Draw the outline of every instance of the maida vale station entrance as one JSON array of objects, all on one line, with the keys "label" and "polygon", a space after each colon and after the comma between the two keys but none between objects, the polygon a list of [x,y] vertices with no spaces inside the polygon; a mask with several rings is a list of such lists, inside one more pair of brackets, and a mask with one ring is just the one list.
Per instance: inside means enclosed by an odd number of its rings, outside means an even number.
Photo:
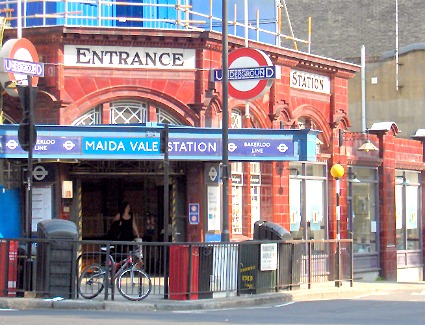
[{"label": "maida vale station entrance", "polygon": [[[40,220],[60,217],[75,221],[80,228],[82,239],[100,239],[105,237],[110,224],[122,202],[130,202],[140,234],[145,241],[163,241],[164,226],[166,226],[172,242],[217,240],[221,232],[221,220],[222,198],[220,172],[220,164],[222,152],[222,129],[168,126],[168,165],[165,160],[160,136],[164,130],[164,124],[146,123],[135,125],[57,126],[37,125],[37,144],[34,148],[34,171],[32,220],[22,219],[21,230],[29,222],[34,235]],[[318,131],[303,129],[283,130],[269,129],[232,129],[229,133],[229,158],[231,162],[232,196],[236,196],[242,184],[249,185],[253,196],[260,200],[260,187],[269,185],[271,191],[275,176],[272,166],[277,162],[288,161],[314,161],[316,157],[316,140]],[[27,156],[18,143],[18,124],[0,125],[0,158],[10,161],[24,170]],[[231,213],[232,232],[242,233],[243,210],[236,204]],[[169,225],[164,225],[164,199],[169,196]],[[251,166],[250,177],[244,177],[244,170],[232,166]],[[252,224],[261,217],[252,215],[249,223]],[[164,184],[168,184],[168,195],[165,195]],[[164,172],[168,172],[168,183],[164,178]]]}]

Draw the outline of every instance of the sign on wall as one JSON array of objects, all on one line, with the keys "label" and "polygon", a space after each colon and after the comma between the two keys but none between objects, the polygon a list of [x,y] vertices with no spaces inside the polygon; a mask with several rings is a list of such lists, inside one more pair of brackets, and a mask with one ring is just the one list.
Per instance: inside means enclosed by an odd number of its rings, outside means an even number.
[{"label": "sign on wall", "polygon": [[311,73],[303,71],[295,70],[291,70],[290,75],[290,84],[291,88],[293,88],[327,94],[330,94],[330,78],[326,76]]},{"label": "sign on wall", "polygon": [[195,225],[199,224],[199,215],[200,213],[199,208],[199,204],[197,203],[190,203],[189,206],[189,223],[193,225]]},{"label": "sign on wall", "polygon": [[69,45],[64,45],[64,66],[70,66],[108,68],[145,69],[196,69],[195,49],[161,48],[125,47],[103,46]]}]

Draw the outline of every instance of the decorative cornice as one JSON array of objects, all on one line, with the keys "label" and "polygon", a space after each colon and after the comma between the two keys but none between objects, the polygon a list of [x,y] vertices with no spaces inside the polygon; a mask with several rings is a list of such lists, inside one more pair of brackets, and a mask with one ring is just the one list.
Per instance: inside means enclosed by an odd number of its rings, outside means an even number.
[{"label": "decorative cornice", "polygon": [[396,169],[413,170],[417,170],[415,171],[421,170],[419,171],[425,170],[425,164],[421,162],[395,162],[395,167]]}]

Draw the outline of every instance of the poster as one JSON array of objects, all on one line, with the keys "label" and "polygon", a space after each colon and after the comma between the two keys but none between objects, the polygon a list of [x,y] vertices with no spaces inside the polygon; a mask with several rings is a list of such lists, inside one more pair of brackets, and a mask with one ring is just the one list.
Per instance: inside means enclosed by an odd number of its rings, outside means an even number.
[{"label": "poster", "polygon": [[395,188],[395,194],[396,218],[396,229],[402,229],[403,226],[402,221],[402,213],[403,209],[402,198],[402,186],[400,185],[396,185]]},{"label": "poster", "polygon": [[313,232],[321,229],[323,218],[323,182],[314,180],[308,180],[306,184],[306,189],[307,193],[306,197],[307,203],[306,210],[307,222],[310,222],[310,228]]},{"label": "poster", "polygon": [[418,220],[417,216],[418,206],[418,188],[413,186],[407,186],[406,189],[406,202],[406,229],[417,229],[418,227]]},{"label": "poster", "polygon": [[32,232],[37,232],[37,225],[40,221],[52,219],[52,192],[51,185],[47,187],[33,187],[32,192]]},{"label": "poster", "polygon": [[220,187],[218,186],[208,186],[207,189],[207,201],[208,209],[207,207],[208,217],[207,230],[209,231],[213,231],[220,230],[220,214],[221,216],[220,209]]},{"label": "poster", "polygon": [[289,198],[290,202],[290,231],[299,231],[300,227],[301,219],[301,191],[300,193],[301,186],[301,182],[300,180],[290,179],[290,188]]}]

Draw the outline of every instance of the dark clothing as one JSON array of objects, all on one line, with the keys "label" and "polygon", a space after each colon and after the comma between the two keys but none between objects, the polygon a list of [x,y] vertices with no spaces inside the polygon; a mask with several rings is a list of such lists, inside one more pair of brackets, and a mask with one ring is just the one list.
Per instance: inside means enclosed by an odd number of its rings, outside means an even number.
[{"label": "dark clothing", "polygon": [[[123,219],[121,214],[120,219],[113,222],[111,226],[107,236],[109,240],[116,241],[133,241],[135,238],[133,231],[133,215],[127,220]],[[117,245],[115,248],[115,254],[113,254],[115,260],[120,261],[126,258],[129,249],[128,245]]]},{"label": "dark clothing", "polygon": [[133,230],[133,216],[132,216],[127,220],[123,219],[121,215],[120,217],[120,221],[118,221],[122,224],[120,226],[121,232],[120,241],[133,241],[135,237]]},{"label": "dark clothing", "polygon": [[107,237],[109,240],[120,241],[133,241],[135,237],[133,231],[133,216],[132,216],[127,220],[123,219],[120,215],[120,219],[113,222],[108,232]]}]

